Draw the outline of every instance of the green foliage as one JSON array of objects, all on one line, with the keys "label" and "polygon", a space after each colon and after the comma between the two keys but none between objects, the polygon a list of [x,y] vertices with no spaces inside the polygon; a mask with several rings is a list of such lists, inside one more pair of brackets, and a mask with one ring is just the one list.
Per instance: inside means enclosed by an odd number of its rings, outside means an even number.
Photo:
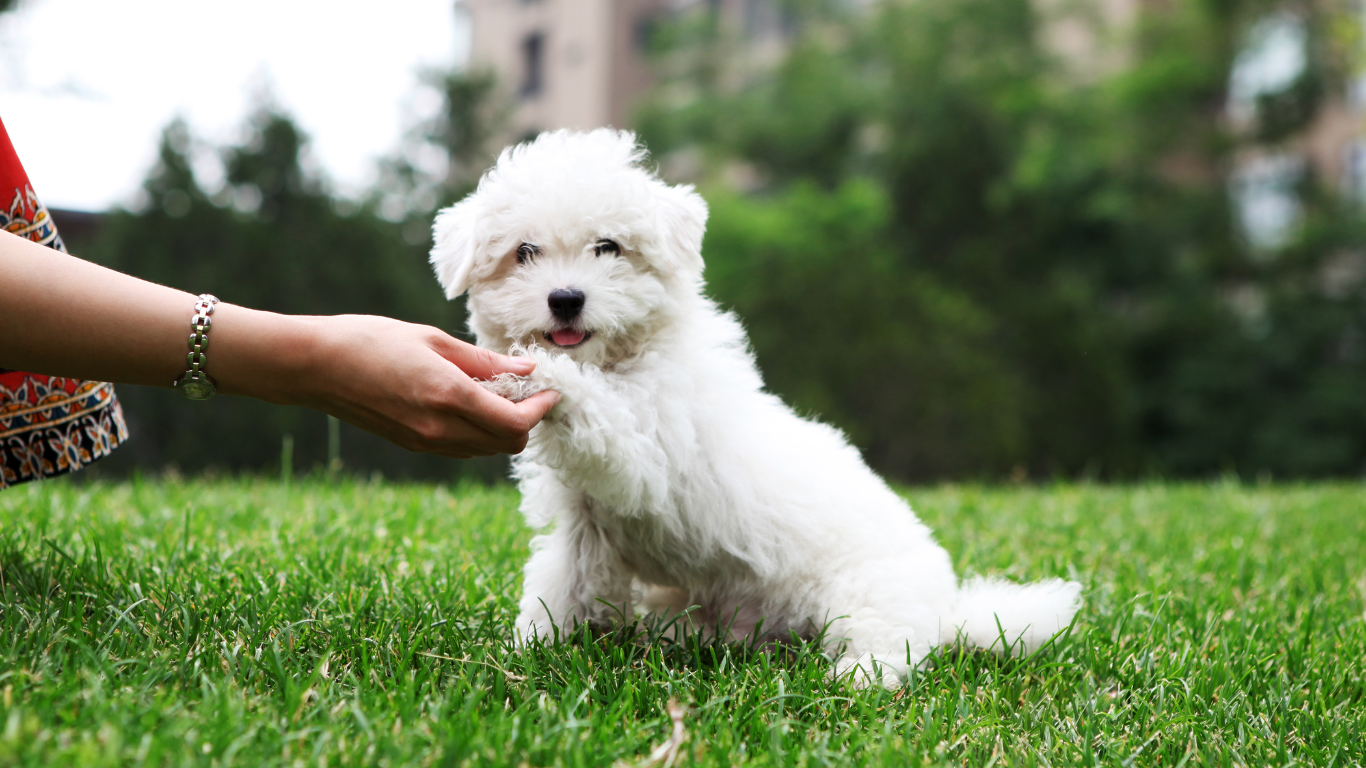
[{"label": "green foliage", "polygon": [[810,179],[828,187],[837,184],[851,169],[848,165],[856,145],[861,113],[866,112],[870,89],[858,72],[853,71],[826,46],[803,40],[779,67],[771,83],[742,104],[743,112],[732,117],[736,122],[733,139],[745,155],[752,158],[777,180]]},{"label": "green foliage", "polygon": [[[829,193],[810,185],[797,185],[778,199],[747,199],[718,189],[708,194],[712,210],[705,246],[710,293],[745,320],[768,385],[818,416],[845,427],[864,449],[919,477],[1006,472],[1023,458],[1023,418],[1017,398],[1018,382],[983,350],[995,331],[993,320],[972,298],[898,262],[887,246],[890,204],[880,186],[855,180]],[[921,370],[937,371],[934,377],[917,377]]]},{"label": "green foliage", "polygon": [[[1301,218],[1283,245],[1250,244],[1232,196],[1242,158],[1291,146],[1360,64],[1360,23],[1336,5],[1283,6],[1270,0],[1210,0],[1145,6],[1131,28],[1094,62],[1060,60],[1041,44],[1069,3],[1044,12],[1031,0],[896,0],[872,4],[793,0],[782,3],[781,43],[732,26],[702,3],[650,32],[662,81],[639,113],[638,128],[665,169],[693,176],[713,209],[706,247],[710,291],[745,322],[770,386],[803,411],[844,427],[877,470],[899,479],[1063,476],[1356,475],[1366,466],[1366,265],[1366,226],[1361,207],[1310,171],[1290,191]],[[434,209],[464,196],[489,161],[508,112],[488,72],[429,74],[445,106],[383,164],[378,188],[362,203],[335,200],[306,162],[307,140],[285,116],[266,110],[252,118],[242,144],[221,149],[227,186],[207,192],[193,176],[194,143],[182,124],[169,126],[141,208],[112,214],[101,240],[80,254],[147,278],[260,308],[299,313],[369,312],[458,329],[464,306],[445,302],[425,263]],[[273,468],[283,436],[295,435],[299,467],[322,459],[324,422],[319,415],[251,403],[187,404],[168,393],[122,389],[136,439],[96,470],[117,473],[138,466]],[[1309,45],[1304,73],[1277,92],[1258,94],[1244,126],[1228,118],[1230,72],[1263,20],[1286,12],[1303,22]],[[460,472],[499,477],[504,463],[455,463],[413,456],[346,428],[342,454],[351,470],[434,477]]]},{"label": "green foliage", "polygon": [[1271,150],[1317,115],[1348,69],[1340,44],[1328,44],[1334,10],[1300,7],[1312,44],[1305,73],[1281,93],[1262,94],[1252,127],[1233,131],[1224,115],[1231,69],[1252,25],[1277,7],[1260,0],[1157,5],[1140,14],[1122,66],[1081,71],[1041,47],[1049,19],[1029,0],[906,0],[850,15],[793,4],[800,19],[785,58],[773,69],[756,68],[722,26],[686,19],[659,61],[667,80],[640,115],[644,137],[664,159],[693,159],[714,213],[707,245],[711,291],[745,320],[770,381],[779,394],[844,426],[877,469],[900,478],[996,475],[1015,466],[1036,475],[1272,473],[1291,475],[1357,474],[1366,466],[1366,420],[1350,391],[1366,389],[1366,279],[1340,266],[1366,257],[1362,211],[1310,176],[1295,192],[1303,217],[1284,247],[1251,246],[1240,231],[1229,191],[1236,157],[1250,146]]},{"label": "green foliage", "polygon": [[[107,215],[99,237],[82,256],[128,273],[194,293],[211,292],[223,300],[263,310],[299,314],[380,314],[454,330],[461,322],[457,309],[446,301],[426,262],[426,237],[416,245],[405,240],[403,224],[387,222],[368,207],[342,203],[329,195],[324,181],[305,167],[306,139],[286,116],[267,108],[250,119],[246,140],[221,152],[228,184],[212,196],[201,187],[192,169],[193,140],[182,122],[171,123],[162,139],[159,162],[144,185],[145,203],[138,211],[118,210]],[[134,440],[98,465],[99,473],[120,473],[135,467],[176,465],[183,469],[276,470],[284,435],[296,437],[295,465],[305,469],[324,460],[326,417],[313,411],[224,398],[205,404],[187,402],[175,392],[123,386],[120,390]],[[490,478],[502,475],[503,462],[456,462],[414,455],[347,426],[343,438],[343,459],[353,471],[382,471],[394,476],[452,477],[464,471]]]},{"label": "green foliage", "polygon": [[10,489],[0,498],[0,765],[374,765],[573,765],[639,764],[671,731],[664,704],[672,697],[686,707],[681,765],[1178,765],[1358,764],[1366,760],[1366,635],[1360,579],[1366,536],[1359,485],[1245,487],[1234,483],[1180,486],[1003,488],[943,487],[908,493],[965,573],[1006,573],[1021,580],[1068,573],[1086,584],[1085,607],[1070,635],[1025,661],[949,650],[897,691],[855,691],[827,678],[831,663],[808,645],[771,651],[580,633],[567,643],[515,649],[508,643],[528,540],[511,490],[311,479],[298,483],[138,481],[115,485],[55,481]]},{"label": "green foliage", "polygon": [[[453,204],[472,191],[480,175],[496,158],[495,140],[505,128],[509,107],[499,96],[496,79],[492,71],[458,71],[451,72],[429,71],[422,79],[441,96],[444,108],[411,130],[403,146],[381,164],[382,181],[376,195],[406,212],[409,227],[428,228],[434,210]],[[416,154],[433,149],[444,155],[444,169],[423,169]]]},{"label": "green foliage", "polygon": [[478,177],[494,158],[491,152],[495,137],[505,123],[504,107],[496,101],[497,80],[491,71],[469,72],[458,71],[435,76],[431,80],[441,93],[447,108],[439,113],[433,123],[426,127],[424,139],[445,151],[451,162],[451,171],[442,182],[450,193],[441,206],[452,204],[471,190]]},{"label": "green foliage", "polygon": [[315,314],[398,312],[403,319],[438,325],[451,323],[450,311],[427,269],[423,248],[406,245],[397,227],[364,210],[345,211],[326,192],[320,179],[305,170],[300,159],[306,141],[287,116],[264,111],[253,118],[246,142],[223,152],[228,186],[212,199],[200,188],[189,164],[190,139],[182,123],[171,124],[162,141],[159,164],[144,187],[148,203],[140,212],[118,211],[111,213],[93,257],[138,276],[198,293],[212,288],[222,299],[270,311]]}]

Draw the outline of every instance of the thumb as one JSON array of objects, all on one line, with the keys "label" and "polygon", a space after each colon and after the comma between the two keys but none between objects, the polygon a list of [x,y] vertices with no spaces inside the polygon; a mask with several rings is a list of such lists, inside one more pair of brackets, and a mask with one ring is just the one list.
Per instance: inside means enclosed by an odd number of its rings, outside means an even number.
[{"label": "thumb", "polygon": [[535,367],[535,363],[530,358],[505,356],[452,338],[447,348],[441,353],[471,378],[482,379],[490,379],[501,373],[510,373],[521,376],[529,375]]},{"label": "thumb", "polygon": [[551,409],[555,407],[561,400],[561,395],[553,390],[544,390],[514,405],[523,413],[528,429],[541,421]]}]

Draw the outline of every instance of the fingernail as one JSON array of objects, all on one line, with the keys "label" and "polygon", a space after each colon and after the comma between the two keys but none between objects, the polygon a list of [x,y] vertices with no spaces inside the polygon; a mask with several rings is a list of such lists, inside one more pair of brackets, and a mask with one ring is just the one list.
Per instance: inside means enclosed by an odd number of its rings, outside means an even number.
[{"label": "fingernail", "polygon": [[508,357],[508,367],[512,369],[516,372],[528,373],[535,368],[535,362],[527,357]]}]

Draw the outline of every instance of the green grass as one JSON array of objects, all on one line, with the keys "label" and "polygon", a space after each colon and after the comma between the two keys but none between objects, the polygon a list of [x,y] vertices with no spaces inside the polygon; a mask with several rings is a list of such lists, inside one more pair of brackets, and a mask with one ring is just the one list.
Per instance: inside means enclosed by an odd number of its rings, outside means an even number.
[{"label": "green grass", "polygon": [[1250,488],[1234,484],[1004,488],[949,487],[907,491],[964,572],[1004,573],[1023,579],[1069,574],[1086,584],[1086,605],[1070,637],[1024,661],[950,651],[899,691],[854,691],[827,679],[828,663],[810,647],[771,655],[735,648],[633,643],[613,634],[519,652],[507,644],[527,541],[511,490],[316,480],[285,486],[266,481],[138,482],[117,485],[52,482],[0,492],[0,765],[580,765],[639,764],[670,734],[669,698],[686,706],[680,765],[852,764],[1359,765],[1366,761],[1366,626],[1366,486],[1342,484]]}]

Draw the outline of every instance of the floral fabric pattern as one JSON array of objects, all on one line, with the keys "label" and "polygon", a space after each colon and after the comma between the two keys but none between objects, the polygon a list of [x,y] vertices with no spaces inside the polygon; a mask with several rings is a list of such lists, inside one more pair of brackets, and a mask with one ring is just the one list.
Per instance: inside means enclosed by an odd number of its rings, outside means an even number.
[{"label": "floral fabric pattern", "polygon": [[[128,438],[128,430],[112,384],[0,369],[0,490],[19,483],[71,472],[108,454]],[[35,194],[0,121],[0,229],[61,251],[66,251],[51,216]]]},{"label": "floral fabric pattern", "polygon": [[12,200],[6,209],[0,209],[0,228],[6,231],[65,252],[65,247],[58,234],[54,223],[48,211],[39,201],[33,189],[25,180],[22,186],[15,186],[12,191],[0,188],[0,200],[8,191]]}]

